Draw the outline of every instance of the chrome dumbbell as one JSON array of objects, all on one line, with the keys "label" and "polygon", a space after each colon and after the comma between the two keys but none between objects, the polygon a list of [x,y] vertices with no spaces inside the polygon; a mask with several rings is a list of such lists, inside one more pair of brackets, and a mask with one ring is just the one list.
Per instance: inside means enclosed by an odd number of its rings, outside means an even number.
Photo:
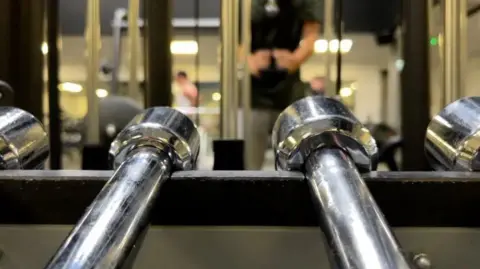
[{"label": "chrome dumbbell", "polygon": [[333,268],[363,269],[380,268],[398,269],[411,268],[380,210],[359,173],[369,171],[376,168],[377,148],[374,140],[368,131],[342,103],[334,99],[317,96],[302,99],[294,103],[282,112],[275,123],[272,139],[275,154],[277,169],[286,170],[303,171],[309,184],[311,194],[322,224],[322,228],[331,251]]},{"label": "chrome dumbbell", "polygon": [[0,107],[0,170],[23,169],[43,169],[46,161],[49,155],[49,141],[48,136],[41,122],[28,112],[14,107]]},{"label": "chrome dumbbell", "polygon": [[189,170],[194,168],[199,153],[199,135],[193,122],[187,117],[176,110],[165,107],[149,108],[134,118],[118,135],[112,144],[110,151],[111,161],[115,169],[113,175],[87,210],[46,268],[63,268],[67,269],[80,268],[121,268],[132,250],[139,247],[140,235],[148,225],[150,211],[162,185],[175,170]]},{"label": "chrome dumbbell", "polygon": [[433,117],[427,129],[425,143],[425,153],[432,167],[436,170],[475,171],[480,171],[480,97],[466,97],[458,100],[448,105],[437,115]]}]

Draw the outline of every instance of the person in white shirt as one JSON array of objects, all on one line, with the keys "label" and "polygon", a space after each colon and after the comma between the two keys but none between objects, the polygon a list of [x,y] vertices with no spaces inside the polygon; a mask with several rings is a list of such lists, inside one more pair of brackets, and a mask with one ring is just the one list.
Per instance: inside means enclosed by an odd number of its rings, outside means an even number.
[{"label": "person in white shirt", "polygon": [[182,108],[191,107],[195,107],[197,104],[198,89],[189,79],[185,71],[179,71],[175,77],[175,84],[173,88],[173,93],[174,101],[173,103],[174,107],[184,107]]}]

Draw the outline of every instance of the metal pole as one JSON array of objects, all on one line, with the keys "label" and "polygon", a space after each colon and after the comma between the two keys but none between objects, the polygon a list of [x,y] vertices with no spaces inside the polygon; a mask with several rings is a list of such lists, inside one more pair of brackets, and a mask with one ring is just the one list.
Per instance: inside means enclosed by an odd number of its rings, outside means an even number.
[{"label": "metal pole", "polygon": [[321,210],[322,229],[335,258],[333,264],[336,268],[357,269],[377,268],[402,269],[412,268],[402,254],[402,250],[396,240],[385,218],[369,191],[366,185],[351,159],[340,149],[331,148],[315,151],[309,156],[306,163],[306,177],[317,205]]},{"label": "metal pole", "polygon": [[253,139],[252,130],[247,126],[251,126],[252,109],[251,104],[251,78],[247,59],[251,49],[251,10],[252,0],[242,0],[241,15],[242,13],[241,23],[242,21],[241,30],[242,47],[244,52],[241,56],[244,58],[240,61],[244,64],[242,78],[242,103],[243,127],[244,149],[244,160],[245,168],[248,170],[252,169],[252,156],[255,150],[253,147]]},{"label": "metal pole", "polygon": [[465,54],[464,50],[466,46],[466,18],[467,14],[466,7],[466,0],[442,0],[443,7],[444,23],[444,43],[443,52],[444,56],[443,67],[443,71],[445,102],[444,106],[460,98],[464,92],[464,74],[466,70]]},{"label": "metal pole", "polygon": [[[334,35],[333,19],[334,11],[334,0],[325,0],[324,3],[324,37],[328,42],[333,39]],[[326,83],[325,88],[327,96],[335,96],[336,94],[335,88],[333,87],[333,83],[331,83],[331,73],[332,59],[332,55],[327,46],[327,50],[325,54],[325,81]]]},{"label": "metal pole", "polygon": [[49,124],[50,152],[50,169],[55,170],[62,168],[62,154],[61,131],[61,114],[59,102],[59,91],[58,87],[59,81],[59,62],[58,39],[59,8],[59,4],[58,0],[49,0],[47,3],[47,41],[48,49],[47,58],[48,76]]},{"label": "metal pole", "polygon": [[337,74],[336,85],[336,95],[338,95],[342,86],[342,61],[341,42],[343,38],[343,0],[336,0],[338,1],[336,17],[336,25],[338,44],[338,50],[336,54],[337,58],[336,59]]},{"label": "metal pole", "polygon": [[145,107],[164,106],[171,106],[172,102],[172,56],[170,48],[173,31],[172,23],[173,9],[173,0],[143,0],[144,22],[144,47],[143,51],[145,82]]},{"label": "metal pole", "polygon": [[85,33],[87,52],[87,71],[86,88],[88,111],[86,118],[87,133],[86,140],[87,144],[92,144],[96,145],[99,144],[99,115],[98,98],[96,95],[96,91],[98,83],[99,53],[101,40],[100,23],[100,0],[88,0],[87,5],[87,24]]},{"label": "metal pole", "polygon": [[138,55],[139,49],[138,51],[140,36],[139,22],[139,18],[140,0],[129,0],[128,23],[128,34],[130,55],[129,68],[129,81],[128,92],[127,96],[134,98],[138,93],[138,76],[137,74],[139,58]]},{"label": "metal pole", "polygon": [[115,9],[114,16],[112,27],[113,49],[113,61],[111,75],[111,87],[110,92],[111,90],[112,95],[118,94],[119,90],[119,72],[121,64],[121,60],[122,36],[123,20],[126,15],[126,10],[122,8],[118,9]]},{"label": "metal pole", "polygon": [[459,0],[458,2],[460,6],[459,16],[460,16],[459,26],[460,36],[459,42],[460,44],[460,73],[461,77],[460,81],[461,85],[460,92],[460,97],[463,97],[467,95],[466,88],[466,76],[468,68],[468,0]]},{"label": "metal pole", "polygon": [[429,64],[429,50],[428,37],[429,33],[428,24],[428,5],[427,0],[402,0],[403,17],[402,38],[402,53],[404,61],[404,65],[401,74],[401,89],[400,93],[401,111],[400,119],[401,125],[401,133],[404,140],[402,148],[402,170],[411,171],[424,171],[430,168],[422,149],[424,145],[425,137],[425,131],[430,121],[430,107]]},{"label": "metal pole", "polygon": [[172,164],[168,155],[152,149],[134,151],[115,172],[71,233],[49,263],[46,269],[69,268],[90,268],[94,269],[107,268],[122,268],[133,249],[140,247],[138,240],[149,223],[148,215],[163,183],[171,176]]},{"label": "metal pole", "polygon": [[232,0],[230,1],[222,1],[221,5],[221,46],[222,50],[221,65],[221,135],[223,139],[236,139],[237,135],[237,119],[238,103],[235,103],[237,92],[234,90],[239,88],[234,84],[238,84],[237,77],[237,49],[238,43],[234,43],[239,38],[234,36],[238,31],[238,16],[239,0]]},{"label": "metal pole", "polygon": [[382,123],[386,123],[388,119],[388,101],[389,97],[388,90],[388,83],[389,75],[395,75],[393,74],[389,74],[389,73],[388,69],[382,69],[381,71],[380,69],[381,87],[381,107],[381,112],[380,119]]}]

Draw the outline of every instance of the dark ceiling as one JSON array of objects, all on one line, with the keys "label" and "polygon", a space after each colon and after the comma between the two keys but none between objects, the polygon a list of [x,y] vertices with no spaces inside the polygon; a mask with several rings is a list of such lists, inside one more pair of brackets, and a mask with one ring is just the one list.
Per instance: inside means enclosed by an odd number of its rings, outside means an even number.
[{"label": "dark ceiling", "polygon": [[[393,28],[398,19],[398,7],[401,0],[343,0],[344,20],[344,29],[348,32],[381,32]],[[64,35],[83,35],[85,20],[85,13],[87,0],[60,0],[60,26]],[[174,0],[174,18],[195,18],[197,13],[195,10],[195,1],[201,1],[198,12],[201,18],[218,18],[220,14],[220,6],[221,0]],[[111,23],[113,16],[114,10],[121,7],[128,8],[128,0],[101,0],[101,8],[102,34],[107,35],[111,34]],[[154,0],[158,2],[164,0]]]}]

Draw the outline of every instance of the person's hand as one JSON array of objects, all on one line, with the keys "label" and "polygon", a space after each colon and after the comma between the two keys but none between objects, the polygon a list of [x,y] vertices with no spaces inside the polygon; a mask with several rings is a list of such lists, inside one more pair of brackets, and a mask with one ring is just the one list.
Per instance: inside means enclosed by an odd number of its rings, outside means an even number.
[{"label": "person's hand", "polygon": [[287,50],[279,49],[281,50],[274,50],[273,52],[273,56],[276,60],[277,67],[279,68],[288,70],[289,73],[292,73],[298,70],[299,66],[298,62],[295,57],[293,53]]},{"label": "person's hand", "polygon": [[266,69],[269,67],[271,60],[271,54],[270,50],[259,50],[249,56],[248,60],[249,70],[251,74],[255,76],[259,76],[261,70]]}]

